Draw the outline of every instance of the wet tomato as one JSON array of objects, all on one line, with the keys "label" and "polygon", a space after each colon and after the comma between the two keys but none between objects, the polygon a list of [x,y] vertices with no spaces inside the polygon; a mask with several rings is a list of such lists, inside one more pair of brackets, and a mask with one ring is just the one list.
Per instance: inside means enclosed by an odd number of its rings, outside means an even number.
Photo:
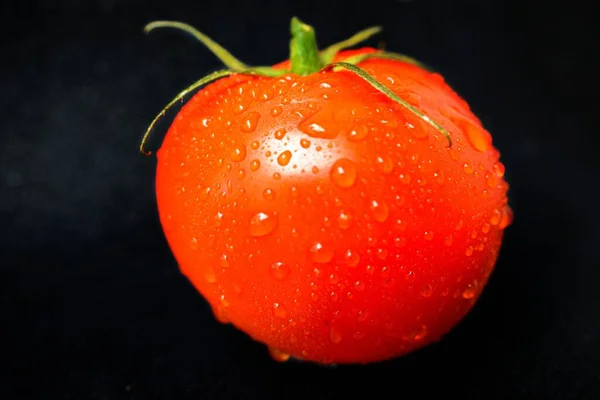
[{"label": "wet tomato", "polygon": [[[212,306],[219,321],[229,322],[269,348],[276,359],[285,360],[291,357],[322,363],[367,363],[400,356],[442,338],[473,306],[493,270],[505,230],[513,216],[508,204],[504,169],[489,133],[463,100],[437,75],[401,56],[389,57],[371,48],[336,51],[312,66],[309,58],[293,58],[270,69],[229,72],[200,90],[185,104],[173,122],[157,154],[156,190],[161,224],[182,272]],[[292,28],[293,39],[310,48]],[[328,64],[345,61],[360,70],[341,64],[327,68]],[[294,67],[303,61],[311,68]]]}]

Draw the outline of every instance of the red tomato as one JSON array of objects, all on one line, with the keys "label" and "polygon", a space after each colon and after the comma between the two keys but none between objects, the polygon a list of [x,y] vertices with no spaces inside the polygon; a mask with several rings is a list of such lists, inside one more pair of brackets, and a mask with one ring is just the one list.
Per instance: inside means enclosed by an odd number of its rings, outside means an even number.
[{"label": "red tomato", "polygon": [[[487,131],[468,106],[438,75],[404,61],[372,58],[358,64],[367,73],[451,133],[452,146],[440,131],[351,72],[327,70],[303,76],[289,72],[277,78],[237,74],[218,80],[196,93],[177,115],[158,153],[156,188],[161,221],[167,240],[183,272],[212,306],[219,320],[230,323],[271,348],[278,359],[296,358],[323,363],[367,363],[404,355],[442,337],[472,308],[494,268],[504,230],[511,220],[503,165]],[[335,57],[336,61],[375,51],[365,47],[357,51],[341,51]],[[290,68],[289,61],[276,68]]]}]

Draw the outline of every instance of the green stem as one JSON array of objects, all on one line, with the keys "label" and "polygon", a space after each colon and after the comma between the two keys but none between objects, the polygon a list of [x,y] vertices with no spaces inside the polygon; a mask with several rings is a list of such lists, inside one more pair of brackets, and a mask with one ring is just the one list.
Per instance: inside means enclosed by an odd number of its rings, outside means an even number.
[{"label": "green stem", "polygon": [[290,29],[292,37],[290,44],[291,73],[301,75],[308,75],[312,73],[317,72],[325,65],[321,62],[314,29],[309,25],[302,22],[294,16],[291,21]]}]

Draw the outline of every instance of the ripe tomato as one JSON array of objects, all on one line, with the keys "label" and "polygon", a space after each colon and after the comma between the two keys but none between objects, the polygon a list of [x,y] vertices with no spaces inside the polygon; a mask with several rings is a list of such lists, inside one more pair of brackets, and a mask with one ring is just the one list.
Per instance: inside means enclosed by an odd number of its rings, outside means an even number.
[{"label": "ripe tomato", "polygon": [[[466,103],[439,76],[413,64],[393,59],[369,58],[358,64],[365,72],[427,116],[422,119],[350,71],[327,70],[301,75],[290,72],[274,77],[233,74],[206,86],[187,102],[173,122],[159,150],[156,183],[158,207],[166,238],[184,274],[212,306],[218,319],[230,323],[271,348],[273,355],[282,360],[290,356],[321,363],[367,363],[395,357],[415,350],[442,337],[472,308],[493,270],[505,228],[511,220],[503,165],[488,133]],[[375,52],[369,48],[336,53],[333,62]],[[426,122],[433,119],[451,135],[452,146],[441,132]],[[278,70],[290,69],[289,60],[274,67]]]}]

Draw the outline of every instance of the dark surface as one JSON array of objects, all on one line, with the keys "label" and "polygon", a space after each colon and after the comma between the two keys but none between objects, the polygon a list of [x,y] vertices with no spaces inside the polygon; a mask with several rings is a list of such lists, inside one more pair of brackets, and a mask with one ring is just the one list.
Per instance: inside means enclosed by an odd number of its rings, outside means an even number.
[{"label": "dark surface", "polygon": [[[510,1],[368,1],[369,8],[347,0],[343,12],[327,1],[180,1],[47,1],[2,3],[1,10],[0,114],[0,399],[261,399],[280,398],[345,399],[354,394],[405,398],[518,399],[596,399],[600,397],[600,269],[599,167],[592,134],[597,135],[597,65],[591,61],[595,47],[591,12],[569,3]],[[405,358],[366,367],[322,368],[306,364],[273,364],[262,346],[230,327],[217,324],[205,302],[179,273],[158,224],[153,188],[155,161],[137,155],[137,144],[148,122],[173,95],[199,77],[221,66],[204,48],[183,35],[165,31],[148,36],[141,34],[142,25],[154,19],[178,19],[197,25],[251,65],[273,63],[287,57],[288,21],[293,14],[316,26],[321,44],[329,44],[369,25],[382,24],[386,27],[388,48],[409,54],[435,67],[466,98],[491,132],[505,162],[516,221],[508,231],[495,274],[474,311],[440,343]]]}]

